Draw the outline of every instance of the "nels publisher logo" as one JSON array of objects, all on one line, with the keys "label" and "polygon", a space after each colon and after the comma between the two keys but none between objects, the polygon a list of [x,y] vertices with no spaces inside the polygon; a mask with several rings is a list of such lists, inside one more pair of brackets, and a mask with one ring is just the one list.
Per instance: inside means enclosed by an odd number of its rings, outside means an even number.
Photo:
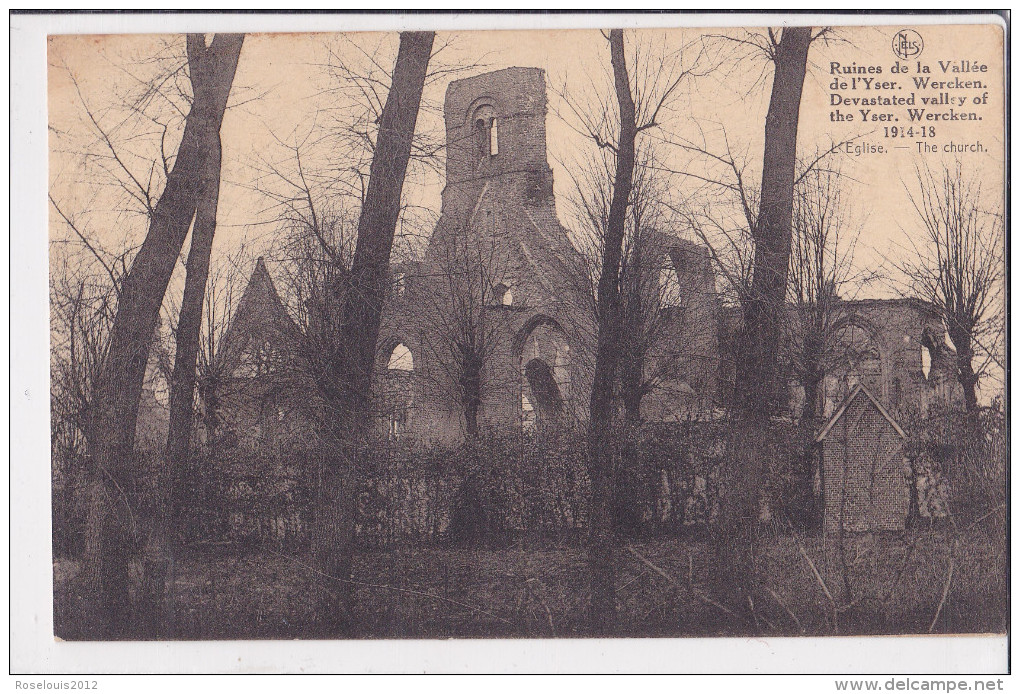
[{"label": "nels publisher logo", "polygon": [[916,31],[909,29],[902,29],[893,36],[892,47],[893,51],[896,56],[901,59],[906,59],[913,58],[920,55],[924,47],[923,39]]}]

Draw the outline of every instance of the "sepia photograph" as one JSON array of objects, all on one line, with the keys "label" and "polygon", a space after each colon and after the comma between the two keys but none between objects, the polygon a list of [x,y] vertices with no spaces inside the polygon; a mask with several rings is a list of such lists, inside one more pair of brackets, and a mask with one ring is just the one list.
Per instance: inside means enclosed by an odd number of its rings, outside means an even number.
[{"label": "sepia photograph", "polygon": [[1006,26],[998,20],[885,25],[876,24],[759,24],[602,28],[203,33],[51,33],[46,46],[50,498],[52,558],[52,636],[61,641],[124,641],[850,637],[888,635],[1005,635],[1009,628]]}]

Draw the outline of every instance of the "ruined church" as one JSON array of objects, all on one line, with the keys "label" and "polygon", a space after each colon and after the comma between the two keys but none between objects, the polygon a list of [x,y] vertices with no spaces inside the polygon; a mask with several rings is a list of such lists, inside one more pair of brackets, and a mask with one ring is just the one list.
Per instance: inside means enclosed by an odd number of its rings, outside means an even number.
[{"label": "ruined church", "polygon": [[[424,440],[454,441],[476,427],[505,426],[535,428],[552,421],[585,422],[595,349],[591,267],[558,219],[546,137],[547,100],[544,70],[515,67],[451,82],[444,105],[447,146],[446,178],[440,217],[422,260],[394,265],[379,338],[373,389],[379,433],[392,437],[412,435]],[[669,422],[718,416],[725,406],[727,389],[733,389],[731,345],[740,322],[721,306],[709,254],[702,246],[682,237],[682,230],[657,230],[644,260],[653,270],[635,291],[638,300],[654,302],[655,333],[641,342],[637,373],[620,374],[640,396],[640,416],[645,421]],[[203,398],[204,417],[220,435],[238,443],[282,445],[303,439],[312,419],[309,381],[289,366],[301,333],[281,300],[265,262],[259,261],[220,345],[221,379],[213,398]],[[908,401],[921,405],[952,388],[951,354],[942,337],[944,330],[929,305],[913,300],[847,302],[842,336],[853,354],[826,374],[821,401],[825,416],[860,382],[892,409]],[[804,399],[791,385],[791,410]]]}]

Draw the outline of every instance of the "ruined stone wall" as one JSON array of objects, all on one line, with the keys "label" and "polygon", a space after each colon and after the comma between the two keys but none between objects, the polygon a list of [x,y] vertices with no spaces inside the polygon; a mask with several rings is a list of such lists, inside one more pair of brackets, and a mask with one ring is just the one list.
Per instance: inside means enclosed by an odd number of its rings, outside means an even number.
[{"label": "ruined stone wall", "polygon": [[705,249],[682,239],[671,237],[666,240],[665,262],[676,271],[677,290],[674,296],[660,286],[660,306],[648,334],[652,342],[646,372],[653,386],[642,402],[642,415],[651,421],[667,421],[706,418],[719,406],[719,307],[711,261]]},{"label": "ruined stone wall", "polygon": [[[470,338],[483,342],[482,397],[479,419],[481,425],[512,426],[521,422],[527,404],[522,404],[522,390],[526,391],[524,349],[532,349],[532,356],[547,362],[565,399],[574,402],[584,379],[570,353],[580,349],[567,338],[573,327],[585,319],[578,313],[577,285],[581,278],[578,257],[556,215],[551,169],[546,158],[546,91],[544,71],[532,68],[512,68],[452,82],[444,105],[447,130],[447,182],[443,193],[441,214],[422,263],[410,272],[404,293],[388,303],[380,343],[382,354],[398,339],[414,351],[415,433],[436,440],[452,440],[463,434],[461,344]],[[491,128],[485,138],[480,138],[480,127]]]},{"label": "ruined stone wall", "polygon": [[[826,382],[822,384],[819,401],[824,418],[831,415],[859,380],[893,413],[913,409],[924,411],[936,398],[959,399],[951,348],[944,345],[945,329],[931,305],[916,299],[864,299],[843,302],[834,310],[831,343],[827,348]],[[739,308],[720,310],[719,352],[721,367],[719,371],[724,398],[732,391],[741,319]],[[805,395],[791,362],[795,358],[796,340],[791,337],[780,346],[780,367],[788,379],[790,387],[790,415],[800,417]],[[865,340],[877,352],[877,363],[853,374],[846,359],[841,358],[841,353],[859,352]],[[922,369],[922,349],[926,333],[939,346],[928,375]],[[796,331],[797,308],[791,304],[788,308],[788,324],[790,331]],[[855,336],[856,345],[843,344],[852,332]]]},{"label": "ruined stone wall", "polygon": [[[536,68],[510,68],[451,82],[445,101],[447,160],[441,213],[422,261],[393,265],[393,284],[386,299],[378,345],[373,395],[379,433],[415,436],[425,441],[450,442],[461,439],[465,430],[461,354],[469,336],[484,340],[479,424],[495,429],[528,425],[553,412],[574,423],[586,421],[597,335],[593,314],[589,270],[558,220],[546,139],[547,96],[544,71]],[[714,416],[731,390],[740,312],[729,314],[722,307],[708,250],[663,229],[647,253],[654,272],[659,264],[675,270],[680,299],[649,312],[656,323],[643,367],[647,389],[641,413],[647,421],[683,421]],[[952,361],[945,350],[933,356],[931,373],[924,374],[921,353],[926,333],[941,345],[944,331],[928,305],[916,300],[846,301],[839,310],[873,348],[872,372],[855,375],[894,413],[903,405],[924,408],[939,390],[952,390]],[[262,264],[251,280],[258,296],[242,301],[235,319],[285,345],[290,322]],[[239,384],[240,393],[231,395],[235,431],[261,438],[262,420],[286,382]],[[845,364],[833,366],[820,400],[831,412],[854,385]],[[414,366],[392,374],[387,363],[398,344],[410,351]],[[230,349],[238,353],[247,348],[245,331],[237,330]],[[782,344],[780,359],[785,365],[791,362],[790,345]],[[296,377],[294,390],[308,392],[308,385]],[[646,290],[654,294],[662,288],[653,281]]]},{"label": "ruined stone wall", "polygon": [[901,300],[861,300],[853,302],[849,312],[852,318],[871,330],[873,339],[880,352],[883,374],[880,391],[873,391],[887,406],[896,409],[907,403],[926,404],[931,392],[930,377],[926,377],[922,370],[922,337],[926,330],[941,338],[946,331],[930,306],[920,301],[905,299]]}]

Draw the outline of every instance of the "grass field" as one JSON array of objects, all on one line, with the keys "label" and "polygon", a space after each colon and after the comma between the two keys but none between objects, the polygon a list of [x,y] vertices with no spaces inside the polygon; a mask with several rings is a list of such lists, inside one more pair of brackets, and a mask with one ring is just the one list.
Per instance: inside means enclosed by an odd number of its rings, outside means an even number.
[{"label": "grass field", "polygon": [[[1003,544],[975,531],[953,541],[946,530],[913,531],[902,537],[862,537],[847,548],[849,594],[832,552],[826,552],[820,537],[773,536],[760,557],[760,604],[756,605],[760,632],[767,635],[813,635],[891,633],[961,633],[1004,632],[1007,627],[1007,558]],[[361,552],[354,573],[359,611],[356,638],[534,637],[584,637],[584,610],[588,599],[584,551],[577,546],[521,545],[491,551],[426,545]],[[263,551],[252,555],[221,547],[215,552],[190,551],[179,563],[176,582],[179,609],[178,636],[191,639],[327,637],[315,615],[313,593],[317,577],[309,558]],[[708,541],[666,539],[621,545],[618,555],[619,636],[730,636],[748,633],[748,626],[726,611],[727,596],[715,593],[717,562]],[[76,638],[80,588],[77,564],[69,559],[55,562],[55,632],[64,639]]]}]

